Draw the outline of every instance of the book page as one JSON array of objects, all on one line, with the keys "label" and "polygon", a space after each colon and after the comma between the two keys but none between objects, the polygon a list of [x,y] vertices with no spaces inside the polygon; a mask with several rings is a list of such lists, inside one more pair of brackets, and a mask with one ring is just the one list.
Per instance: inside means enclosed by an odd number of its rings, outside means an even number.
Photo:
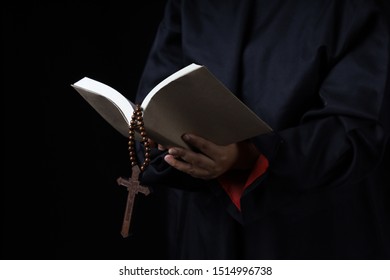
[{"label": "book page", "polygon": [[164,85],[149,99],[144,108],[144,122],[146,130],[150,138],[163,145],[189,147],[182,139],[183,133],[193,133],[211,141],[216,144],[221,145],[225,145],[251,138],[264,133],[270,133],[272,129],[213,75],[204,66],[196,68],[177,78],[173,81]]},{"label": "book page", "polygon": [[[167,146],[180,146],[190,148],[182,139],[183,133],[194,133],[219,145],[226,145],[273,131],[268,125],[236,96],[204,66],[193,63],[169,76],[152,89],[141,104],[143,111],[143,118],[146,131],[151,139],[160,144]],[[129,126],[135,105],[129,100],[110,86],[86,77],[72,85],[89,104],[107,121],[124,136],[128,137]],[[135,133],[135,138],[139,140],[139,134]]]},{"label": "book page", "polygon": [[173,81],[193,71],[202,67],[203,66],[193,63],[192,63],[169,76],[162,81],[153,88],[147,95],[142,102],[141,106],[142,108],[146,108],[152,97],[164,87]]},{"label": "book page", "polygon": [[102,83],[87,77],[85,77],[72,85],[89,104],[107,121],[124,136],[128,136],[128,129],[132,114],[134,105],[127,98],[111,87]]}]

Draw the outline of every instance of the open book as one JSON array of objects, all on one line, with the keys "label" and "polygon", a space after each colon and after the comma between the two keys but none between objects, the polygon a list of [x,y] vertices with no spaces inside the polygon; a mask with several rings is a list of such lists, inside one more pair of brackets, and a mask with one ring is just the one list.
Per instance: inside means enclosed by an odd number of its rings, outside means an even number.
[{"label": "open book", "polygon": [[[251,138],[258,135],[271,132],[273,130],[240,100],[225,86],[204,66],[193,63],[174,73],[159,83],[149,92],[140,105],[142,106],[144,124],[148,137],[160,144],[167,146],[178,146],[190,148],[182,139],[183,133],[193,133],[209,140],[219,145],[225,145]],[[85,77],[71,85],[108,123],[109,123],[124,136],[128,137],[129,125],[135,104],[113,88],[98,81]]]}]

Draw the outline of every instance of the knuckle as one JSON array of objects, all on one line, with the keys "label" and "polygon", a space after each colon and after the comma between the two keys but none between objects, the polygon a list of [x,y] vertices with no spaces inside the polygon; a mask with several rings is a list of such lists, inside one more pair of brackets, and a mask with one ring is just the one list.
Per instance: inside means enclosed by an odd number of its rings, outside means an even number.
[{"label": "knuckle", "polygon": [[187,171],[188,174],[194,177],[196,177],[196,170],[192,167],[190,167]]}]

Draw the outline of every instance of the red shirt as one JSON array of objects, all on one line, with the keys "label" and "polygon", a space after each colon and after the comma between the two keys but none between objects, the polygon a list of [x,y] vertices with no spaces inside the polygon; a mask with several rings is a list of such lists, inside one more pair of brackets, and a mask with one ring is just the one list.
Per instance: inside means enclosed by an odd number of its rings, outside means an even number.
[{"label": "red shirt", "polygon": [[254,165],[252,169],[248,170],[233,170],[224,174],[217,179],[221,185],[227,193],[237,208],[240,209],[240,199],[242,194],[247,187],[251,184],[259,177],[263,175],[267,169],[269,165],[269,163],[267,159],[264,155],[260,155],[257,160],[256,164]]}]

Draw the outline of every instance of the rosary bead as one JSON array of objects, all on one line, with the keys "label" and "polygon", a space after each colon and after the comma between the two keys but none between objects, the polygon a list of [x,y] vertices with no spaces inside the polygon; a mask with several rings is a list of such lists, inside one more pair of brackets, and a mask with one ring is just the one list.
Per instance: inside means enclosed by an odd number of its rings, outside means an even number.
[{"label": "rosary bead", "polygon": [[135,131],[137,128],[140,132],[142,138],[141,142],[143,143],[145,150],[145,155],[144,162],[140,166],[140,170],[143,172],[148,165],[150,161],[150,145],[149,140],[146,133],[143,121],[141,105],[137,104],[135,109],[131,117],[129,129],[128,146],[130,161],[132,167],[137,165],[137,160],[135,150]]}]

